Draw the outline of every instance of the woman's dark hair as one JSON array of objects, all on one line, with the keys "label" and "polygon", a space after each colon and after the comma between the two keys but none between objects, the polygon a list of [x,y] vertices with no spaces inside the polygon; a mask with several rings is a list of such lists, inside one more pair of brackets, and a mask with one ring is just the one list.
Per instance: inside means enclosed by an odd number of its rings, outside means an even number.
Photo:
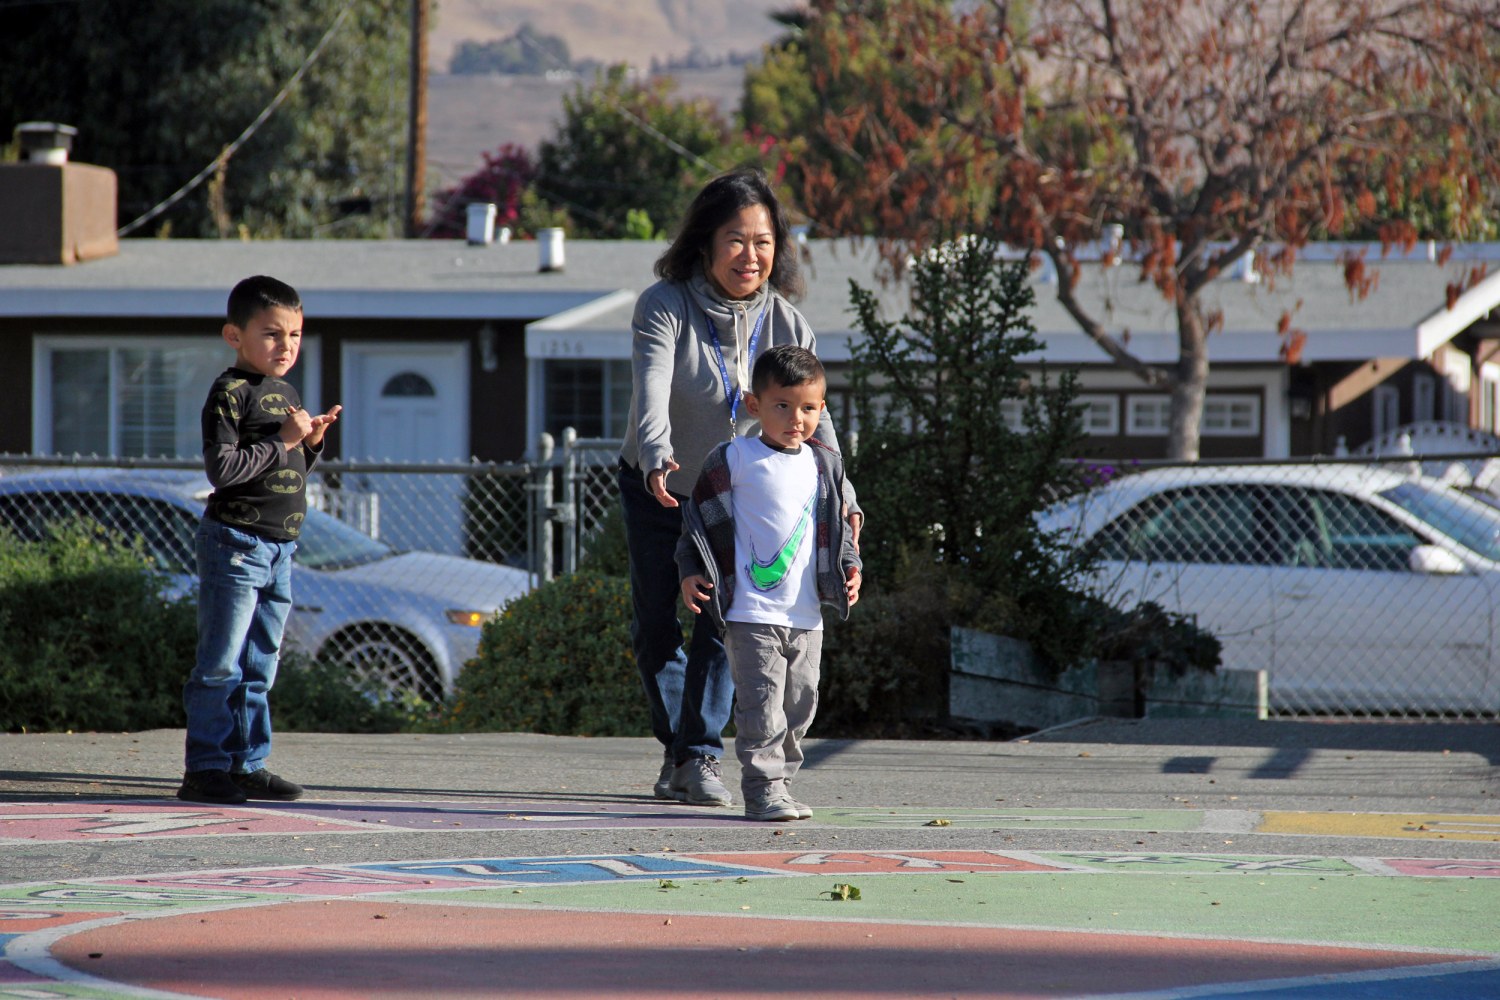
[{"label": "woman's dark hair", "polygon": [[700,270],[714,233],[741,209],[761,204],[768,210],[774,231],[775,251],[769,282],[774,289],[790,299],[800,298],[805,288],[794,244],[783,208],[763,174],[756,170],[742,169],[723,174],[709,181],[691,203],[672,243],[656,262],[654,269],[656,276],[665,280],[686,281]]}]

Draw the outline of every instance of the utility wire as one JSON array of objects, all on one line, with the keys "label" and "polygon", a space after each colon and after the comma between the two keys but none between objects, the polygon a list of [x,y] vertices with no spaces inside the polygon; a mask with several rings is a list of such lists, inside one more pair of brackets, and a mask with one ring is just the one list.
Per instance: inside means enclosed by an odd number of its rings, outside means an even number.
[{"label": "utility wire", "polygon": [[352,9],[356,0],[348,0],[317,44],[281,90],[240,135],[220,152],[218,156],[189,181],[166,199],[117,231],[117,236],[125,236],[172,207],[199,186],[234,154],[284,102],[308,70],[321,55]]}]

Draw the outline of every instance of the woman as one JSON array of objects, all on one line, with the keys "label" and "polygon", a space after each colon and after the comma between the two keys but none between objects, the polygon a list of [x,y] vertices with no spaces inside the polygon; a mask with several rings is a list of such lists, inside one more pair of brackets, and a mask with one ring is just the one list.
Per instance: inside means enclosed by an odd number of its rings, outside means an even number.
[{"label": "woman", "polygon": [[[692,489],[709,449],[735,434],[758,433],[758,425],[739,403],[755,356],[769,347],[788,342],[815,350],[814,336],[804,317],[787,301],[804,291],[795,248],[783,210],[762,174],[744,169],[715,178],[696,196],[674,241],[654,265],[658,281],[639,296],[633,321],[632,398],[618,476],[629,553],[633,606],[632,635],[635,655],[650,705],[653,731],[665,749],[654,795],[701,805],[731,805],[732,799],[721,779],[722,731],[731,714],[733,690],[722,641],[711,624],[696,624],[685,652],[677,611],[679,583],[673,554],[681,529],[680,499]],[[837,450],[831,419],[825,414],[815,436]],[[847,498],[856,541],[860,519],[852,495]]]}]

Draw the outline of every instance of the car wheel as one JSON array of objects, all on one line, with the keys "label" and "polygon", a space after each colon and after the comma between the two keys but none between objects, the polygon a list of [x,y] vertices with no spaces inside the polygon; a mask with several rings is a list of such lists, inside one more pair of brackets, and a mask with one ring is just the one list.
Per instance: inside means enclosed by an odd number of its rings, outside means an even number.
[{"label": "car wheel", "polygon": [[416,637],[399,629],[378,625],[363,625],[345,629],[326,644],[327,658],[344,665],[356,679],[370,682],[379,690],[394,696],[410,693],[430,702],[441,701],[443,689],[436,665],[429,651]]}]

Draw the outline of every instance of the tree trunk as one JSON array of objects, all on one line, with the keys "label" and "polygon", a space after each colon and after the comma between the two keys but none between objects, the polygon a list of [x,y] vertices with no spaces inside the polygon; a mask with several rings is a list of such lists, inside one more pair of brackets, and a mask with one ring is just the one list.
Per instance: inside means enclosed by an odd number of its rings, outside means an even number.
[{"label": "tree trunk", "polygon": [[1176,377],[1172,380],[1168,448],[1168,457],[1175,460],[1198,461],[1201,421],[1209,369],[1206,327],[1197,295],[1180,297],[1177,306],[1179,337],[1179,357],[1176,367]]}]

